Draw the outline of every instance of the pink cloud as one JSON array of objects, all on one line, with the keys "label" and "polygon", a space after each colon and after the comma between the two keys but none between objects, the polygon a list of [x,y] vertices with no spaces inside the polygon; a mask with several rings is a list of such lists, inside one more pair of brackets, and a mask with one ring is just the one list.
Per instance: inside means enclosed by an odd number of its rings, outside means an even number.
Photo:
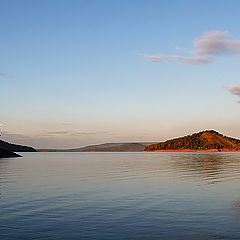
[{"label": "pink cloud", "polygon": [[[227,89],[230,93],[239,97],[240,97],[240,85],[233,85],[235,86],[231,86],[227,87]],[[240,101],[237,102],[240,103]]]},{"label": "pink cloud", "polygon": [[175,60],[189,64],[199,64],[210,63],[214,61],[217,55],[230,54],[240,54],[240,40],[236,39],[231,39],[230,35],[229,35],[228,31],[220,31],[216,30],[216,31],[207,32],[193,42],[194,48],[190,50],[176,46],[175,50],[186,52],[192,56],[173,55],[169,56],[162,54],[151,55],[145,54],[143,56],[148,59],[152,62],[170,62]]}]

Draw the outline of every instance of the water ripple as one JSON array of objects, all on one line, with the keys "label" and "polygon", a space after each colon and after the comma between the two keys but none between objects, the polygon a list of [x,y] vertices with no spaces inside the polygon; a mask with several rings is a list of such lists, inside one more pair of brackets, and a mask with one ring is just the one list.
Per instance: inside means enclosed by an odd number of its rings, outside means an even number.
[{"label": "water ripple", "polygon": [[85,239],[129,239],[133,240],[138,239],[178,239],[188,240],[193,239],[240,239],[240,213],[239,209],[240,189],[240,153],[115,153],[101,154],[93,153],[43,153],[25,153],[22,158],[8,160],[6,159],[0,160],[0,239],[8,240],[17,239]]}]

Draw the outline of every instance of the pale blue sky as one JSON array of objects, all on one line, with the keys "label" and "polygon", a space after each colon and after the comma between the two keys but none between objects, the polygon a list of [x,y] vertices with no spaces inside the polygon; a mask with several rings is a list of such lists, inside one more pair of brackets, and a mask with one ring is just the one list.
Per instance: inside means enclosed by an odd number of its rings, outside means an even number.
[{"label": "pale blue sky", "polygon": [[239,21],[240,0],[223,1],[219,0],[191,1],[108,1],[38,0],[34,1],[16,0],[0,0],[0,81],[1,85],[0,104],[1,108],[0,121],[3,126],[3,139],[40,148],[51,147],[76,147],[84,145],[107,142],[146,141],[156,141],[187,134],[205,129],[214,129],[228,135],[240,138],[240,105],[236,102],[240,99],[232,94],[225,88],[240,84],[239,73],[240,53],[229,54],[224,52],[213,56],[215,61],[202,64],[190,64],[175,60],[155,62],[143,55],[190,56],[189,52],[176,50],[175,47],[194,49],[194,40],[200,37],[206,32],[227,31],[230,39],[240,41]]}]

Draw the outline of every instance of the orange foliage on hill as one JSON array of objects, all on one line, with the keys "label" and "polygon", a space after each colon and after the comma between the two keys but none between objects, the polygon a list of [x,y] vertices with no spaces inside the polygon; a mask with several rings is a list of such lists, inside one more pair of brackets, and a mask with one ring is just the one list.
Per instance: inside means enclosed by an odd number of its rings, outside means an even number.
[{"label": "orange foliage on hill", "polygon": [[213,130],[207,130],[205,131],[204,131],[183,137],[178,138],[155,144],[152,144],[146,147],[145,147],[144,151],[186,151],[184,152],[191,151],[213,151],[211,152],[220,151],[240,151],[240,140],[225,136]]}]

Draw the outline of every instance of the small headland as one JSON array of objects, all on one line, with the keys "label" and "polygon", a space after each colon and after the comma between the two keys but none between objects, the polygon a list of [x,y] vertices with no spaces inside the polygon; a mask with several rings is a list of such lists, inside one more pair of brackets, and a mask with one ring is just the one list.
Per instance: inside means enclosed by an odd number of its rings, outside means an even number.
[{"label": "small headland", "polygon": [[18,157],[22,157],[18,154],[4,149],[0,149],[0,158],[7,158]]},{"label": "small headland", "polygon": [[240,140],[231,137],[225,136],[213,130],[207,130],[203,131],[182,137],[172,139],[147,146],[144,149],[145,152],[240,152]]}]

